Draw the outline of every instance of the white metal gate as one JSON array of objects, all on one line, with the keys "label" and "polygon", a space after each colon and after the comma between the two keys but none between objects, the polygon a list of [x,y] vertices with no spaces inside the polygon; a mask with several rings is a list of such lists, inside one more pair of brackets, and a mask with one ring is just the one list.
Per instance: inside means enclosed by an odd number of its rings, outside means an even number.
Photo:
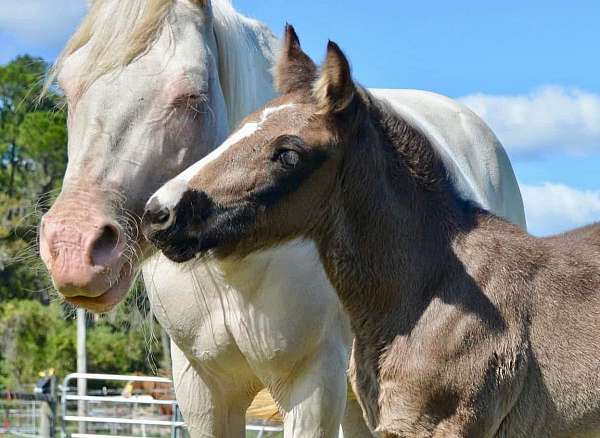
[{"label": "white metal gate", "polygon": [[[168,378],[144,376],[79,373],[71,373],[64,379],[61,389],[61,438],[120,438],[155,437],[159,428],[161,436],[168,435],[172,438],[182,438],[185,425],[175,399],[158,399],[148,396],[127,396],[111,394],[95,394],[77,395],[74,385],[80,378],[86,381],[123,382],[151,382],[172,385],[172,381]],[[138,407],[155,405],[170,406],[172,412],[169,419],[156,415],[140,418]],[[246,430],[255,432],[259,438],[275,433],[282,432],[283,428],[264,425],[248,425]],[[108,405],[115,407],[127,406],[131,407],[129,416],[121,414],[105,414],[99,407]],[[78,412],[75,416],[70,412],[70,408],[75,402],[78,407]],[[98,429],[103,427],[111,429],[109,433],[96,433]],[[94,429],[83,430],[88,426],[94,425]],[[125,428],[128,433],[123,435]],[[77,431],[74,430],[77,425]]]},{"label": "white metal gate", "polygon": [[[175,399],[160,400],[147,396],[135,396],[128,397],[121,395],[80,395],[70,392],[72,382],[80,379],[110,382],[149,382],[171,384],[171,380],[163,377],[112,375],[106,374],[72,373],[65,377],[61,390],[62,437],[82,438],[103,437],[108,435],[92,433],[81,432],[82,425],[110,425],[117,426],[130,425],[141,426],[135,429],[140,435],[127,435],[128,437],[139,436],[148,436],[145,428],[150,426],[170,429],[170,437],[177,438],[179,431],[185,424],[181,419]],[[94,405],[103,407],[107,405],[115,407],[126,405],[131,407],[159,405],[171,405],[172,411],[171,418],[132,418],[123,416],[101,415],[89,408]],[[69,415],[69,403],[76,402],[84,414]],[[70,425],[78,423],[78,432],[72,432]],[[125,435],[117,435],[111,434],[110,436],[121,438]],[[113,428],[115,432],[121,428]]]}]

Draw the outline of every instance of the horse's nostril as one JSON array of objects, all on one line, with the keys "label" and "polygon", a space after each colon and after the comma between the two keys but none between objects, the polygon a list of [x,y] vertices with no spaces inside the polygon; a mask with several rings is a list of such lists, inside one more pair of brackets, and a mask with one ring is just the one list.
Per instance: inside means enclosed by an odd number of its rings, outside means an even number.
[{"label": "horse's nostril", "polygon": [[117,228],[111,225],[107,225],[102,228],[102,232],[92,246],[91,253],[92,265],[99,266],[106,266],[110,264],[113,259],[115,250],[119,243],[119,232]]}]

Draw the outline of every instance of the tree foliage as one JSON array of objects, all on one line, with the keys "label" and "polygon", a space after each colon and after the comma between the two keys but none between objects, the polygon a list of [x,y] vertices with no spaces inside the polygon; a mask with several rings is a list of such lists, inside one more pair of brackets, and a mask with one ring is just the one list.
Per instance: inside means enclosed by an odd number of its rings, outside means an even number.
[{"label": "tree foliage", "polygon": [[[18,389],[20,385],[32,383],[36,380],[39,372],[52,367],[60,377],[75,370],[76,347],[76,327],[73,320],[68,317],[72,312],[56,301],[51,304],[51,284],[37,252],[37,229],[41,216],[50,206],[54,196],[60,188],[67,161],[67,143],[66,112],[61,106],[62,96],[51,89],[43,98],[39,99],[48,65],[40,58],[21,56],[6,65],[0,65],[0,388]],[[148,357],[160,358],[160,343],[153,340],[152,333],[160,330],[151,317],[141,317],[134,310],[142,310],[143,314],[149,315],[147,305],[137,305],[137,296],[131,294],[129,302],[108,318],[88,318],[88,369],[94,372],[129,373],[133,372],[150,373],[154,364]]]},{"label": "tree foliage", "polygon": [[59,305],[55,303],[49,306],[45,306],[38,301],[28,300],[11,300],[0,304],[0,344],[2,352],[0,356],[0,386],[10,389],[19,389],[20,385],[34,382],[39,372],[47,368],[53,368],[61,375],[74,370],[76,354],[75,343],[75,326],[64,318],[63,313]]},{"label": "tree foliage", "polygon": [[48,283],[36,255],[36,231],[40,216],[48,207],[51,196],[59,189],[66,165],[67,136],[65,111],[61,107],[61,96],[51,90],[40,100],[43,82],[48,66],[41,58],[22,56],[4,66],[0,66],[0,299],[21,298],[36,298],[48,302],[48,296],[45,292]]},{"label": "tree foliage", "polygon": [[[0,303],[0,388],[17,390],[36,381],[40,372],[52,368],[56,374],[61,377],[76,370],[76,326],[72,319],[66,317],[65,312],[61,305],[55,302],[47,306],[35,300],[10,300]],[[87,335],[88,372],[127,374],[134,372],[145,373],[153,373],[155,365],[155,358],[161,357],[160,345],[151,335],[161,329],[150,318],[131,322],[133,316],[122,309],[109,318],[99,319],[89,317]]]}]

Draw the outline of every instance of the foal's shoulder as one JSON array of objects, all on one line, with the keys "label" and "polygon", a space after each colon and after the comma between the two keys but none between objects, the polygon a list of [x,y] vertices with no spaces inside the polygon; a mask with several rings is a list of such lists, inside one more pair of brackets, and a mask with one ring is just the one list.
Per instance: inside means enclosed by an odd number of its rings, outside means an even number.
[{"label": "foal's shoulder", "polygon": [[468,275],[481,289],[488,296],[500,306],[503,302],[508,308],[513,307],[515,301],[524,302],[529,300],[535,284],[551,263],[553,255],[550,247],[541,239],[529,234],[522,228],[492,214],[485,211],[480,211],[475,214],[474,221],[471,228],[455,242],[454,249],[455,253],[465,267]]}]

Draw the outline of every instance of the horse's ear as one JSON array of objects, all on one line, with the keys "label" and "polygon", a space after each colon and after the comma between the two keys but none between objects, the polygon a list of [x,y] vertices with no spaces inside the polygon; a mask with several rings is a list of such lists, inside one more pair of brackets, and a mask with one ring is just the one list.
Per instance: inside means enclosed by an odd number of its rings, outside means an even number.
[{"label": "horse's ear", "polygon": [[284,38],[276,69],[276,86],[279,93],[284,94],[304,89],[309,89],[316,77],[317,68],[313,61],[302,51],[298,37],[292,25],[286,24],[284,34]]},{"label": "horse's ear", "polygon": [[313,91],[321,113],[334,113],[342,111],[347,108],[354,98],[356,91],[356,87],[352,79],[350,66],[347,58],[336,43],[329,41],[327,48],[327,52],[325,61],[322,67],[321,75],[316,83]]}]

